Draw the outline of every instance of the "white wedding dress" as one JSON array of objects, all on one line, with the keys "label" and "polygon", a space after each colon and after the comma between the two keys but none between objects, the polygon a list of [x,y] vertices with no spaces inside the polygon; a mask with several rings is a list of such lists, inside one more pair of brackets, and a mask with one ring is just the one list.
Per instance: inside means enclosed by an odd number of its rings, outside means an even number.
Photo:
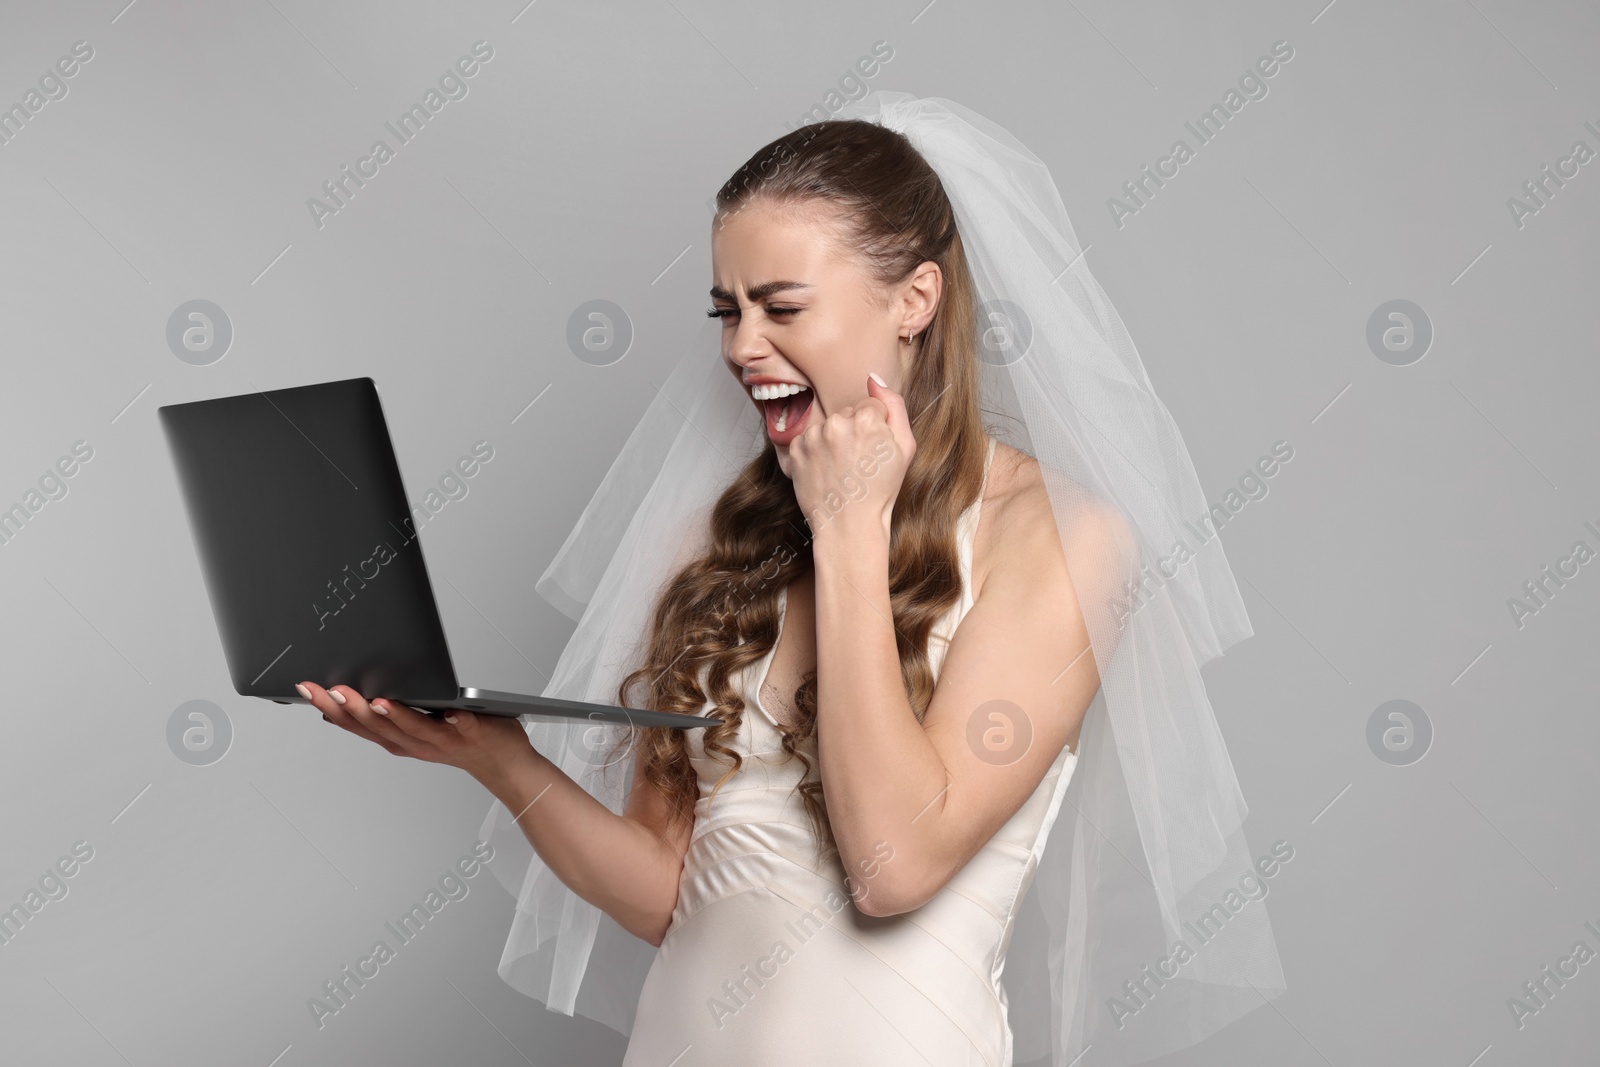
[{"label": "white wedding dress", "polygon": [[[758,698],[776,647],[765,656],[745,669],[739,683],[747,706],[736,744],[746,761],[708,806],[706,798],[728,765],[705,755],[698,730],[687,735],[701,794],[672,920],[642,988],[623,1067],[831,1067],[929,1064],[935,1067],[1011,1067],[1013,1048],[1001,975],[1018,908],[1026,893],[1076,763],[1076,754],[1065,746],[1028,800],[934,898],[909,913],[875,919],[855,911],[838,858],[819,863],[808,817],[796,788],[804,768],[797,759],[783,760],[778,726]],[[935,628],[929,651],[936,679],[956,627],[970,607],[973,544],[983,493],[958,521],[962,598]],[[996,446],[991,438],[985,463],[985,485]],[[780,637],[788,589],[779,595]]]}]

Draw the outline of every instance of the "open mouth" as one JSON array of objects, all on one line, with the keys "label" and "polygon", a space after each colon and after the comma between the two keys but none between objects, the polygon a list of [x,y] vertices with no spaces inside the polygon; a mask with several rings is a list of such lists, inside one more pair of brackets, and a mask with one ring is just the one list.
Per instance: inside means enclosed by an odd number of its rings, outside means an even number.
[{"label": "open mouth", "polygon": [[768,434],[776,443],[785,444],[802,431],[808,415],[813,405],[815,395],[812,389],[805,387],[790,387],[792,391],[786,395],[762,400]]}]

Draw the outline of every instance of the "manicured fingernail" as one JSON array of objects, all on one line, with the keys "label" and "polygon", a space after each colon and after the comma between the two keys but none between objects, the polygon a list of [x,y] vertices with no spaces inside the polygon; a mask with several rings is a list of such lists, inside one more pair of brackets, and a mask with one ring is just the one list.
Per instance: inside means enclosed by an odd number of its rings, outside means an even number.
[{"label": "manicured fingernail", "polygon": [[377,703],[372,703],[371,705],[374,710],[383,715],[388,716],[389,712],[387,708]]},{"label": "manicured fingernail", "polygon": [[444,721],[453,724],[457,722],[457,717],[453,715],[446,715]]},{"label": "manicured fingernail", "polygon": [[311,700],[311,695],[308,689],[302,684],[296,684],[295,688],[304,699]]},{"label": "manicured fingernail", "polygon": [[887,388],[887,382],[876,372],[871,372],[869,376],[881,387]]},{"label": "manicured fingernail", "polygon": [[335,702],[342,705],[346,703],[346,699],[337,690],[328,690],[330,696]]}]

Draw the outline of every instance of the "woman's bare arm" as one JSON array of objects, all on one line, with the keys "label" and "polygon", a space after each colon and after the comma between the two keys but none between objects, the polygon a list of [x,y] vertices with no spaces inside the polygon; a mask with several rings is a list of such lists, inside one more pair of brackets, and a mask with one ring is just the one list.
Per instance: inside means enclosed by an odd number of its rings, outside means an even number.
[{"label": "woman's bare arm", "polygon": [[[816,537],[819,756],[840,853],[849,870],[873,870],[873,881],[855,903],[866,915],[885,916],[914,911],[941,890],[1032,794],[1064,747],[1076,744],[1084,716],[1101,683],[1080,602],[1097,607],[1112,601],[1119,562],[1130,557],[1120,517],[1109,509],[1079,520],[1070,568],[1042,481],[1019,509],[980,594],[957,626],[923,721],[915,719],[901,678],[888,581],[889,541],[878,522],[838,516]],[[875,863],[886,847],[893,862]]]},{"label": "woman's bare arm", "polygon": [[520,720],[456,710],[441,719],[383,698],[370,704],[348,685],[327,690],[311,682],[302,684],[308,699],[328,720],[399,755],[457,766],[481,782],[513,815],[536,852],[563,883],[636,936],[658,946],[670,922],[693,822],[671,827],[666,800],[638,774],[622,815],[615,814],[533,747]]},{"label": "woman's bare arm", "polygon": [[617,816],[530,745],[528,757],[503,777],[483,784],[514,815],[534,849],[563,882],[583,899],[603,910],[633,935],[659,947],[670,923],[693,824],[669,825],[667,800],[646,781],[636,759],[634,783],[621,816]]}]

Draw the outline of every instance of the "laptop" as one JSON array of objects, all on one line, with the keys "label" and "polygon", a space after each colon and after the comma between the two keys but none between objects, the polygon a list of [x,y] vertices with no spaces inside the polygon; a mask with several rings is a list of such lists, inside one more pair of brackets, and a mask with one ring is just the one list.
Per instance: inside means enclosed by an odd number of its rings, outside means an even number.
[{"label": "laptop", "polygon": [[373,379],[363,377],[164,406],[158,412],[178,476],[187,516],[234,688],[239,694],[288,703],[308,703],[293,687],[301,680],[348,685],[367,698],[382,697],[434,713],[456,708],[509,717],[524,715],[680,728],[714,725],[718,718],[629,708],[458,685],[421,546]]}]

